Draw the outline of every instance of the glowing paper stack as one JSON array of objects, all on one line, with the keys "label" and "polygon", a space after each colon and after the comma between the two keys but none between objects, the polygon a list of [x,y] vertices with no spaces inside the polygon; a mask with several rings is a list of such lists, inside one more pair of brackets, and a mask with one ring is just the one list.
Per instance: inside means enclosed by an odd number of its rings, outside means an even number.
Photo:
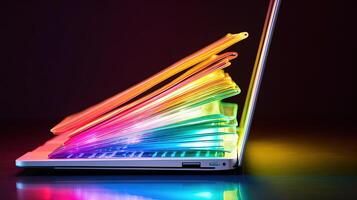
[{"label": "glowing paper stack", "polygon": [[[237,130],[237,104],[224,103],[220,100],[239,94],[240,90],[227,73],[222,69],[230,65],[229,61],[237,57],[237,53],[229,52],[219,55],[215,55],[237,42],[246,38],[248,34],[244,32],[237,34],[230,34],[197,52],[177,62],[160,72],[140,83],[108,99],[77,114],[68,117],[51,130],[55,134],[65,134],[70,137],[64,144],[49,155],[50,158],[70,158],[67,155],[102,152],[135,152],[150,151],[154,152],[181,151],[208,151],[229,152],[233,150],[237,143],[238,137]],[[175,79],[153,91],[148,91],[169,78]],[[144,92],[149,93],[144,96]]]}]

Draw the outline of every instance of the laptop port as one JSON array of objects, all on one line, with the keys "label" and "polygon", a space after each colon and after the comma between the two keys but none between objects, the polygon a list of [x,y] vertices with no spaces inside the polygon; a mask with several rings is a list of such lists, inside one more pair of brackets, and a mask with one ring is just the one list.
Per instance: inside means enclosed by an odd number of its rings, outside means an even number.
[{"label": "laptop port", "polygon": [[182,167],[185,168],[200,168],[201,167],[201,163],[199,162],[182,162]]}]

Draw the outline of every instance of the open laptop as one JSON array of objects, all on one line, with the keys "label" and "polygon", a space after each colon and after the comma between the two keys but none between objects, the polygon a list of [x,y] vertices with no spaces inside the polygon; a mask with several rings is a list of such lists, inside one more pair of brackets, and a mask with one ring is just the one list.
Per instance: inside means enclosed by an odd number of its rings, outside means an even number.
[{"label": "open laptop", "polygon": [[[251,74],[249,85],[247,90],[243,109],[240,115],[240,121],[238,129],[238,143],[232,153],[222,154],[218,151],[183,151],[177,152],[155,151],[146,152],[140,151],[134,151],[122,153],[112,153],[114,151],[90,153],[71,154],[64,158],[49,158],[52,152],[57,149],[69,139],[69,135],[65,134],[59,135],[48,141],[34,150],[25,154],[16,160],[16,166],[28,168],[33,167],[37,168],[74,169],[110,169],[165,170],[228,170],[233,169],[242,165],[243,155],[251,124],[261,81],[271,40],[280,2],[279,0],[271,0],[268,5],[267,11],[259,43],[257,49],[255,62]],[[175,155],[179,154],[181,156],[172,156]]]}]

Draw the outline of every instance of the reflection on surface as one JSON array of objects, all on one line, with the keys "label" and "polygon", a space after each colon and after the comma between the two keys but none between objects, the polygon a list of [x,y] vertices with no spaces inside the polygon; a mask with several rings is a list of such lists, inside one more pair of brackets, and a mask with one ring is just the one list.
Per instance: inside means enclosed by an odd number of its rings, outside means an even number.
[{"label": "reflection on surface", "polygon": [[357,177],[353,176],[250,176],[234,174],[226,175],[199,174],[185,175],[114,175],[68,176],[23,176],[19,177],[16,183],[17,195],[17,199],[88,199],[92,200],[125,199],[131,200],[158,199],[172,200],[183,199],[214,200],[267,199],[342,199],[357,199],[357,193],[355,189],[357,186]]},{"label": "reflection on surface", "polygon": [[239,183],[233,176],[230,179],[225,176],[202,176],[206,178],[200,178],[193,176],[137,176],[97,177],[93,176],[91,177],[29,177],[18,180],[16,184],[18,199],[89,199],[93,200],[102,199],[133,199],[137,200],[152,199],[196,199],[233,200],[244,199],[243,193]]},{"label": "reflection on surface", "polygon": [[280,128],[280,130],[261,129],[257,130],[251,136],[247,146],[244,163],[246,169],[246,173],[250,174],[267,176],[276,175],[280,176],[285,175],[303,175],[301,176],[312,175],[328,176],[335,175],[357,175],[357,150],[355,130],[345,130],[342,132],[322,129],[322,130],[312,127],[306,130],[304,129],[288,129]]}]

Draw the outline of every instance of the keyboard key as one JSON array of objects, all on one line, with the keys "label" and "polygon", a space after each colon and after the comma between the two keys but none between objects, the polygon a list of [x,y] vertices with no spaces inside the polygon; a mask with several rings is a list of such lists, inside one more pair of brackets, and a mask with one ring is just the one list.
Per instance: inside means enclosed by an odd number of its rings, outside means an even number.
[{"label": "keyboard key", "polygon": [[116,154],[112,157],[121,158],[125,157],[127,152],[119,152],[115,153]]},{"label": "keyboard key", "polygon": [[82,154],[79,158],[87,158],[93,155],[93,153],[86,153]]},{"label": "keyboard key", "polygon": [[162,152],[164,153],[160,156],[163,157],[167,157],[167,154],[170,152]]},{"label": "keyboard key", "polygon": [[143,157],[152,157],[153,156],[155,152],[144,152],[142,156]]},{"label": "keyboard key", "polygon": [[220,157],[224,157],[225,153],[225,152],[220,151],[220,153],[219,151],[217,156]]},{"label": "keyboard key", "polygon": [[126,157],[133,157],[135,153],[136,152],[127,152]]},{"label": "keyboard key", "polygon": [[186,153],[186,151],[181,151],[183,152],[180,152],[179,156],[180,154],[180,157],[185,157]]},{"label": "keyboard key", "polygon": [[185,157],[195,157],[197,152],[195,151],[187,151],[184,156]]},{"label": "keyboard key", "polygon": [[170,157],[176,157],[177,152],[175,151],[171,153]]},{"label": "keyboard key", "polygon": [[99,158],[105,153],[98,153],[93,157],[95,158]]},{"label": "keyboard key", "polygon": [[66,158],[73,158],[73,154],[70,154],[65,157]]},{"label": "keyboard key", "polygon": [[138,151],[134,153],[133,157],[141,157],[141,154],[144,152]]},{"label": "keyboard key", "polygon": [[166,152],[157,152],[156,157],[162,157],[162,155]]}]

